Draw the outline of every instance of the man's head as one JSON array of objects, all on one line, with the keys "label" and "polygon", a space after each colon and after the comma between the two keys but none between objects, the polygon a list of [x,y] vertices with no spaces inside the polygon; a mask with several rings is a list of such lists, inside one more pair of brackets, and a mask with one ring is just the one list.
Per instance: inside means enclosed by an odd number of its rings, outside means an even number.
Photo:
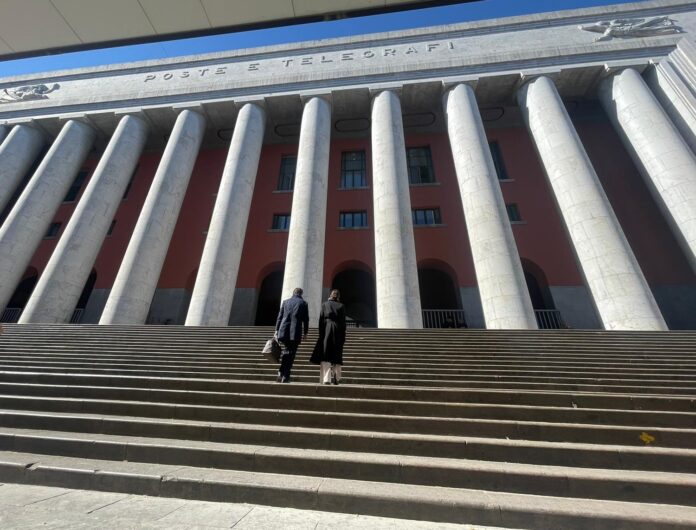
[{"label": "man's head", "polygon": [[340,299],[340,291],[337,289],[333,289],[330,293],[329,299],[339,301]]},{"label": "man's head", "polygon": [[303,289],[298,287],[293,290],[293,295],[301,296],[303,293]]}]

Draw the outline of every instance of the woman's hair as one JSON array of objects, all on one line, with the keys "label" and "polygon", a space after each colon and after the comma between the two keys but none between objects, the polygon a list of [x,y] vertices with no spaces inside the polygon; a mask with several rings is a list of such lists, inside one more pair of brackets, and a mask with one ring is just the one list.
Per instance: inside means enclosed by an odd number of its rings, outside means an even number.
[{"label": "woman's hair", "polygon": [[333,289],[330,293],[329,299],[334,300],[340,300],[340,291],[337,289]]}]

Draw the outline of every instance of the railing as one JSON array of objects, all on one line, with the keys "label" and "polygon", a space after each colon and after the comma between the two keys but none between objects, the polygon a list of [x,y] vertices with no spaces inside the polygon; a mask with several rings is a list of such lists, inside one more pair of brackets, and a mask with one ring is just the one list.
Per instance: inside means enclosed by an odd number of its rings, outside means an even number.
[{"label": "railing", "polygon": [[563,329],[567,327],[559,310],[535,310],[535,314],[539,330],[540,329]]},{"label": "railing", "polygon": [[[5,323],[17,323],[21,315],[23,308],[13,308],[7,307],[2,313],[0,317],[0,322]],[[78,308],[74,310],[70,320],[70,323],[76,324],[81,322],[84,313],[84,309]]]},{"label": "railing", "polygon": [[357,320],[346,318],[346,328],[351,328],[376,327],[376,322],[369,320]]},{"label": "railing", "polygon": [[423,324],[424,328],[460,328],[467,327],[465,316],[465,312],[462,310],[422,310]]},{"label": "railing", "polygon": [[16,323],[19,319],[24,308],[13,308],[7,307],[2,313],[0,317],[0,322],[7,323]]},{"label": "railing", "polygon": [[77,324],[81,322],[84,313],[84,309],[82,308],[76,308],[73,313],[71,317],[70,322],[72,324]]}]

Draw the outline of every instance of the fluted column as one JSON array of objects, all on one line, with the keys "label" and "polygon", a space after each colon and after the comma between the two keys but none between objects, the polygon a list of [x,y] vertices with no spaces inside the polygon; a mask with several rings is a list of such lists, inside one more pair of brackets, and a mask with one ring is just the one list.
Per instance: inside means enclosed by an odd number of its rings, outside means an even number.
[{"label": "fluted column", "polygon": [[205,131],[205,120],[202,115],[185,109],[179,114],[160,162],[134,230],[100,320],[99,324],[144,324],[147,316],[191,175]]},{"label": "fluted column", "polygon": [[221,180],[186,320],[186,326],[226,326],[229,321],[254,188],[265,128],[265,112],[260,106],[251,103],[243,106],[239,112]]},{"label": "fluted column", "polygon": [[607,330],[663,330],[667,329],[653,296],[581,142],[553,82],[548,77],[539,77],[525,84],[518,93],[518,100],[569,234],[581,268],[604,326]]},{"label": "fluted column", "polygon": [[696,157],[675,127],[639,73],[629,68],[610,76],[601,83],[599,93],[602,104],[644,177],[651,192],[660,206],[691,263],[692,268],[696,273]]},{"label": "fluted column", "polygon": [[43,238],[58,208],[62,202],[92,146],[95,135],[92,128],[77,121],[70,120],[65,124],[46,155],[20,196],[0,229],[0,308],[6,306],[40,242]]},{"label": "fluted column", "polygon": [[322,293],[328,175],[331,128],[331,106],[324,98],[312,97],[305,104],[302,118],[292,205],[291,216],[282,292],[282,299],[290,298],[295,287],[301,287],[304,291],[304,298],[309,305],[310,325],[314,327],[318,322]]},{"label": "fluted column", "polygon": [[15,125],[4,140],[0,144],[0,213],[4,210],[13,195],[39,154],[45,142],[44,136],[38,129],[25,125]]},{"label": "fluted column", "polygon": [[448,130],[469,238],[477,281],[487,329],[537,329],[537,323],[495,168],[473,90],[469,85],[460,84],[445,94],[445,106]]},{"label": "fluted column", "polygon": [[373,194],[377,309],[378,327],[383,328],[422,329],[422,318],[407,166],[402,117],[399,97],[395,92],[387,90],[376,95],[372,104],[372,132]]},{"label": "fluted column", "polygon": [[120,202],[145,145],[147,137],[147,125],[137,117],[125,116],[120,121],[57,245],[20,318],[19,323],[44,322],[69,322]]}]

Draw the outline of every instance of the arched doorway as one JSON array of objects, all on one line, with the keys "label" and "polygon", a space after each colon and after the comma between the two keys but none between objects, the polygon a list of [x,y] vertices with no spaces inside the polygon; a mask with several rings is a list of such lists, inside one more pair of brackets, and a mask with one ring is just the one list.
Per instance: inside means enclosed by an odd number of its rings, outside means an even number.
[{"label": "arched doorway", "polygon": [[266,274],[262,281],[259,289],[255,321],[255,325],[264,326],[275,325],[281,301],[282,288],[283,284],[284,268],[280,268]]},{"label": "arched doorway", "polygon": [[97,277],[97,273],[93,268],[86,282],[70,321],[72,323],[81,323],[84,312],[95,285]]},{"label": "arched doorway", "polygon": [[419,288],[424,320],[424,327],[466,327],[466,321],[462,306],[455,273],[446,263],[430,261],[420,265],[418,270]]},{"label": "arched doorway", "polygon": [[341,293],[341,302],[345,305],[346,315],[349,320],[348,324],[361,327],[376,327],[376,305],[375,282],[374,278],[367,268],[358,264],[342,270],[335,275],[331,285],[331,289],[338,289]]},{"label": "arched doorway", "polygon": [[566,326],[560,312],[556,310],[555,304],[553,300],[546,276],[542,269],[535,263],[526,259],[521,259],[521,264],[523,269],[528,290],[536,318],[539,329],[556,329],[565,328]]},{"label": "arched doorway", "polygon": [[33,291],[38,280],[38,272],[34,267],[29,267],[25,272],[23,278],[17,286],[7,306],[0,315],[0,322],[17,322]]}]

